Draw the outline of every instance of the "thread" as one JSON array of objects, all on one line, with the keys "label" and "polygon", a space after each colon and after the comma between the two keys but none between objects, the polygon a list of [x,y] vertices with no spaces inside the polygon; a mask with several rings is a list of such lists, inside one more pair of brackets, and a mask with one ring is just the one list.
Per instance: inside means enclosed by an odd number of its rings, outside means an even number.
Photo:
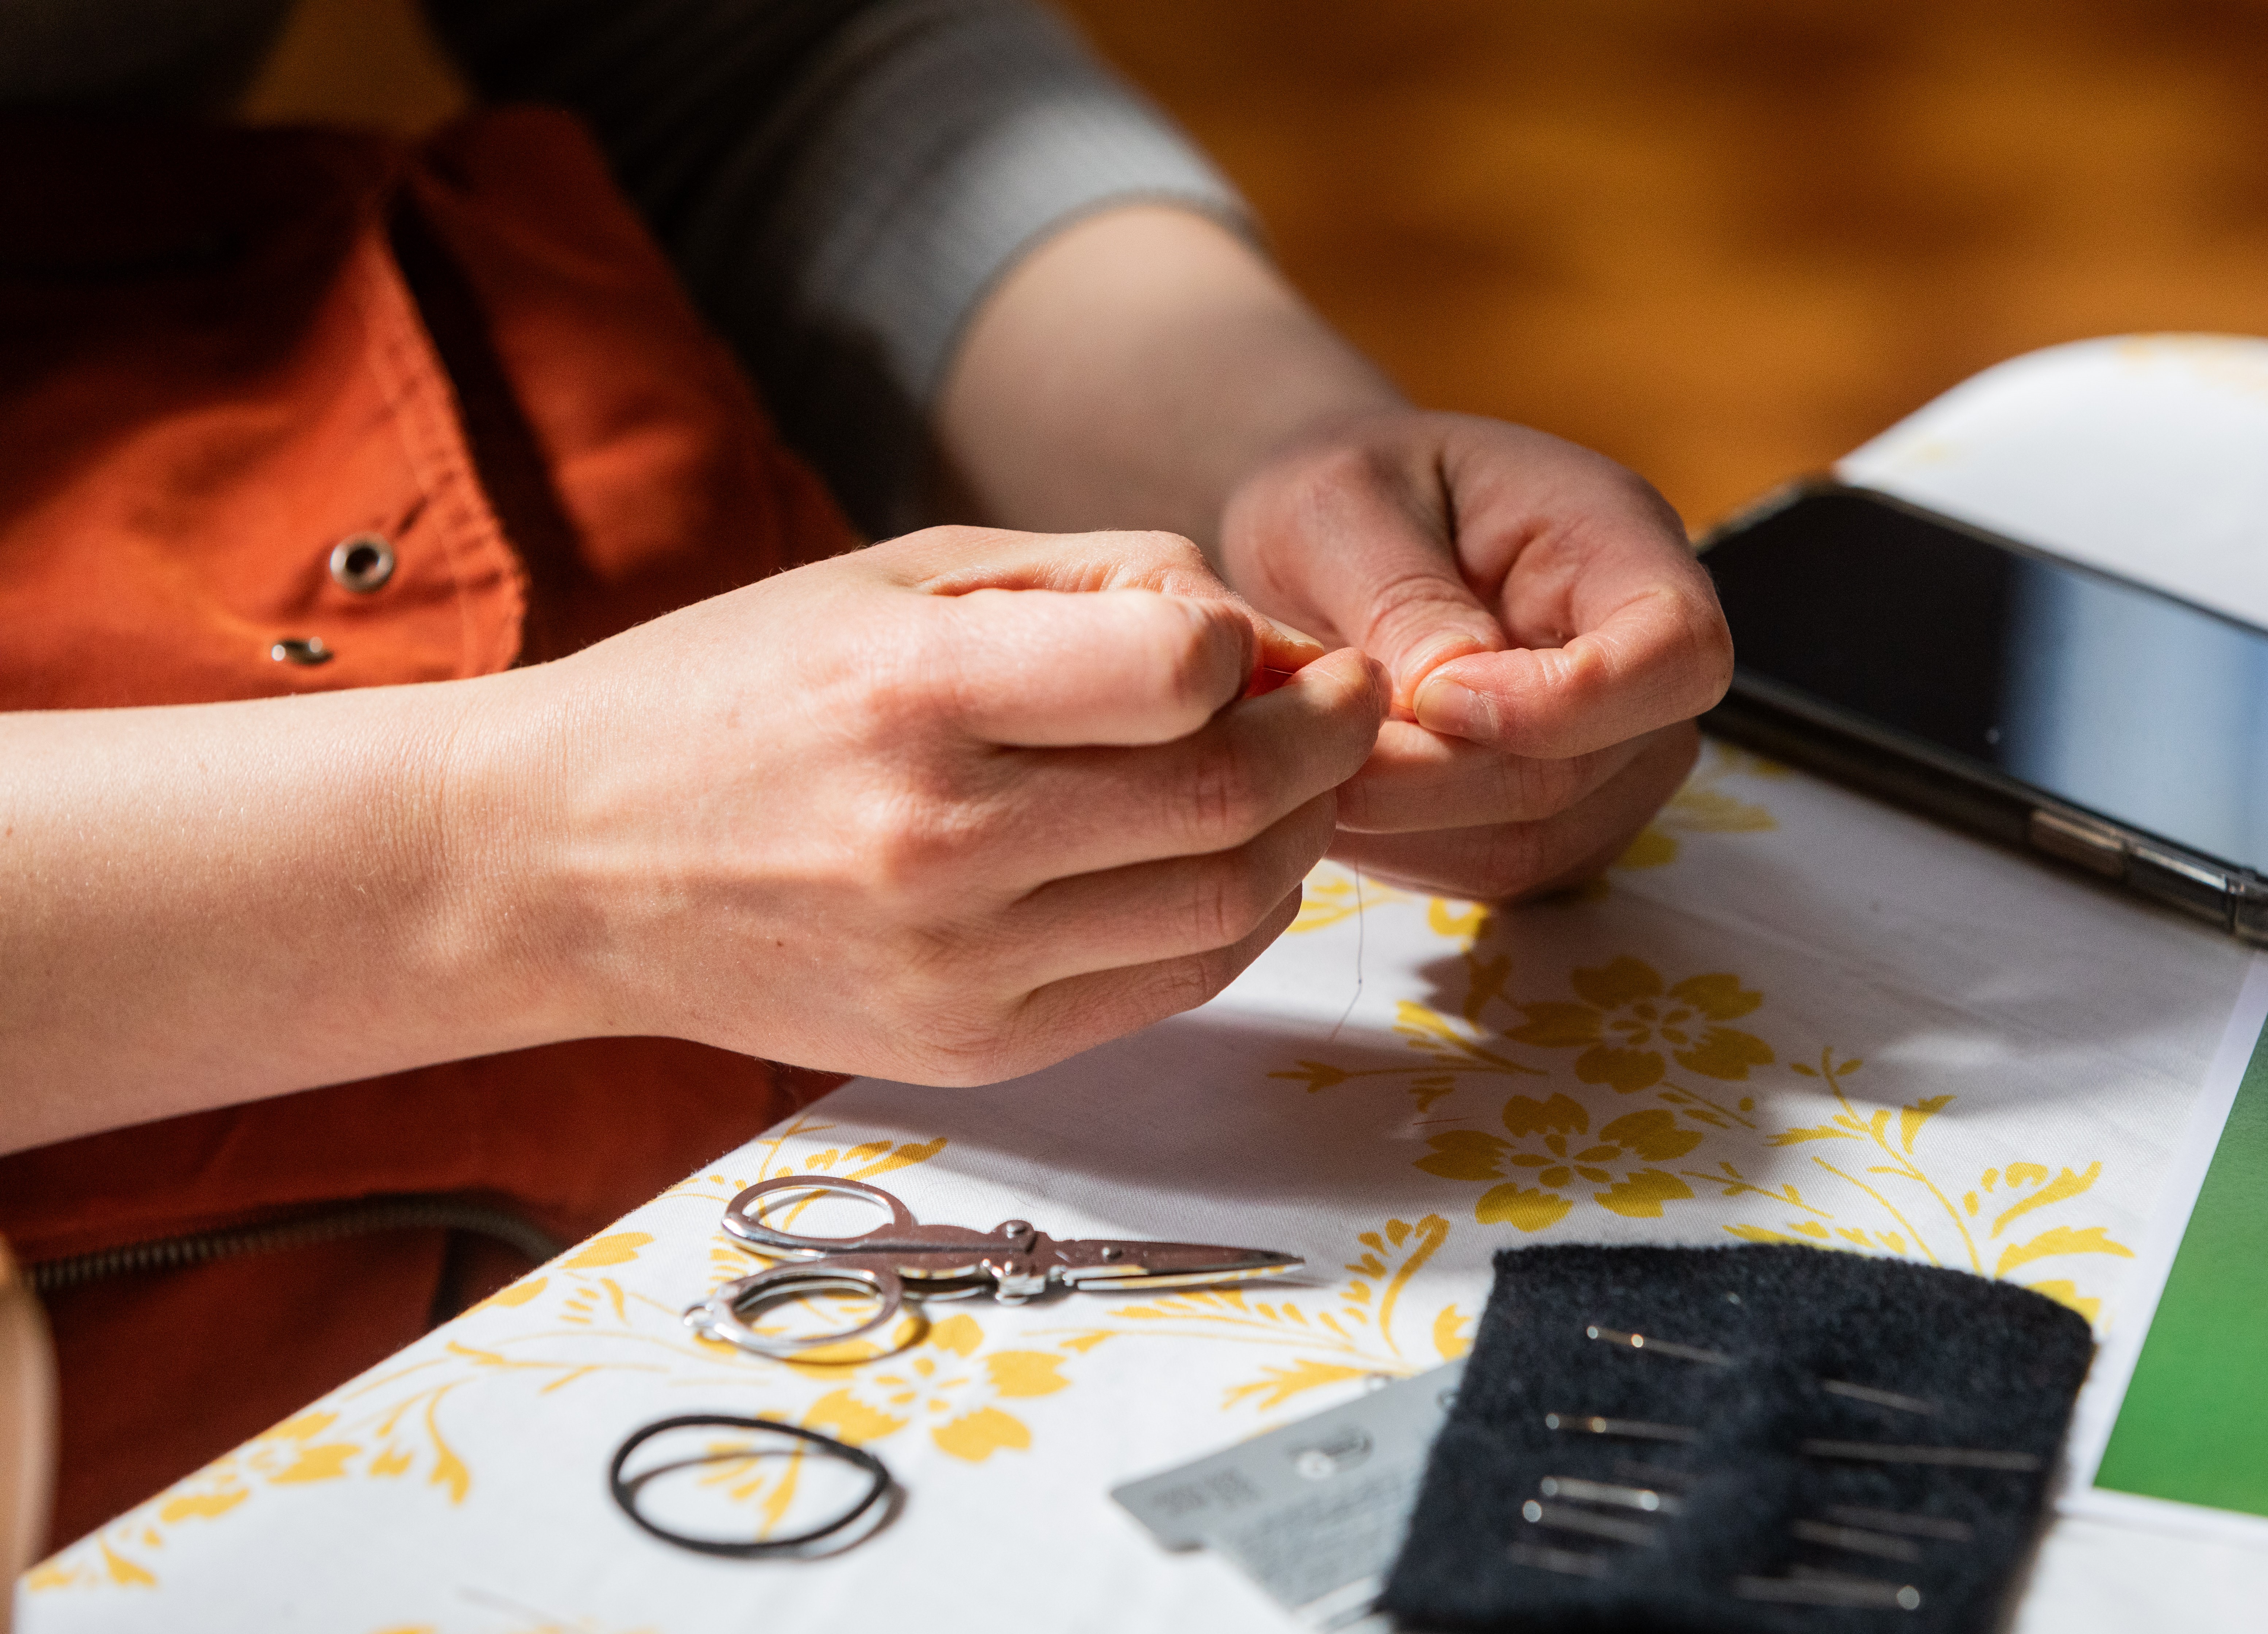
[{"label": "thread", "polygon": [[1355,961],[1355,980],[1353,991],[1344,1009],[1326,1040],[1327,1044],[1334,1042],[1355,1009],[1362,995],[1365,979],[1364,961],[1366,923],[1362,874],[1359,865],[1351,865],[1353,874],[1357,909],[1358,938]]}]

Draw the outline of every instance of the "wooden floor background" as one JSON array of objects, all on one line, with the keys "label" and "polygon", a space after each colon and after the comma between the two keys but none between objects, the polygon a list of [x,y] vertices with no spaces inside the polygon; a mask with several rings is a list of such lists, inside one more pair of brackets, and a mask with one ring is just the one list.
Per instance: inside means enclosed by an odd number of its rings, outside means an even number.
[{"label": "wooden floor background", "polygon": [[[1520,419],[1601,448],[1649,475],[1697,526],[1789,475],[1817,467],[1943,389],[2001,358],[2071,338],[2147,329],[2268,334],[2268,0],[1902,0],[1896,6],[1766,0],[1060,0],[1100,49],[1191,130],[1254,202],[1291,276],[1425,403]],[[339,107],[413,121],[446,101],[446,84],[394,19],[409,0],[313,0],[253,100],[268,112]]]}]

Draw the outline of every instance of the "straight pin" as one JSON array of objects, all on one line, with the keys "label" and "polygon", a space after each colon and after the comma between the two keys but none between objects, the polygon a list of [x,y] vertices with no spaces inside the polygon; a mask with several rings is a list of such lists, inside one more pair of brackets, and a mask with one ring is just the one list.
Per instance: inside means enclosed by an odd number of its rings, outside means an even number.
[{"label": "straight pin", "polygon": [[1828,1394],[1898,1411],[1919,1415],[1935,1415],[1940,1410],[1938,1403],[1919,1398],[1836,1380],[1821,1380],[1821,1388]]},{"label": "straight pin", "polygon": [[1646,1488],[1562,1476],[1547,1476],[1538,1482],[1538,1492],[1545,1498],[1565,1498],[1572,1502],[1599,1504],[1667,1515],[1681,1513],[1684,1506],[1681,1498]]},{"label": "straight pin", "polygon": [[1516,1542],[1509,1546],[1506,1552],[1509,1558],[1516,1564],[1572,1576],[1602,1578],[1609,1574],[1609,1564],[1605,1556]]},{"label": "straight pin", "polygon": [[1975,1529],[1967,1523],[1954,1520],[1845,1505],[1828,1506],[1823,1513],[1838,1522],[1876,1530],[1960,1542],[1971,1542]]},{"label": "straight pin", "polygon": [[1553,1413],[1543,1414],[1544,1426],[1551,1431],[1677,1443],[1690,1443],[1698,1439],[1699,1432],[1687,1427],[1597,1416]]},{"label": "straight pin", "polygon": [[1722,1351],[1651,1337],[1641,1333],[1624,1332],[1592,1325],[1585,1328],[1586,1336],[1592,1340],[1622,1346],[1633,1350],[1711,1365],[1730,1365],[1733,1358]]},{"label": "straight pin", "polygon": [[1528,1523],[1638,1546],[1651,1546],[1658,1541],[1657,1528],[1638,1521],[1620,1519],[1565,1505],[1530,1499],[1522,1503],[1521,1516]]},{"label": "straight pin", "polygon": [[2012,1451],[1808,1439],[1798,1443],[1800,1455],[1818,1458],[2028,1472],[2040,1469],[2043,1461],[2035,1454]]},{"label": "straight pin", "polygon": [[1865,1529],[1800,1519],[1791,1522],[1791,1534],[1802,1542],[1907,1564],[1917,1564],[1924,1557],[1920,1547],[1908,1539]]},{"label": "straight pin", "polygon": [[1918,1609],[1923,1601],[1918,1587],[1881,1580],[1826,1576],[1797,1576],[1784,1578],[1746,1576],[1734,1579],[1729,1587],[1735,1596],[1748,1600],[1793,1604],[1808,1604],[1859,1609]]}]

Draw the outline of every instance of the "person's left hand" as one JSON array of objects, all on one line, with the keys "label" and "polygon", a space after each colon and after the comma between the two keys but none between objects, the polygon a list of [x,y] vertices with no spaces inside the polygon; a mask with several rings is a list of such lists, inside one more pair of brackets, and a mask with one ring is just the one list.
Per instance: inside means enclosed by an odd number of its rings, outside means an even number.
[{"label": "person's left hand", "polygon": [[1590,878],[1619,854],[1690,769],[1698,746],[1692,718],[1722,697],[1732,674],[1732,643],[1708,577],[1693,557],[1675,513],[1646,482],[1603,457],[1533,430],[1476,417],[1405,410],[1351,418],[1275,454],[1240,482],[1225,509],[1219,553],[1226,578],[1263,611],[1333,644],[1357,644],[1388,668],[1396,707],[1365,769],[1339,790],[1336,857],[1392,881],[1461,897],[1494,901],[1543,894]]}]

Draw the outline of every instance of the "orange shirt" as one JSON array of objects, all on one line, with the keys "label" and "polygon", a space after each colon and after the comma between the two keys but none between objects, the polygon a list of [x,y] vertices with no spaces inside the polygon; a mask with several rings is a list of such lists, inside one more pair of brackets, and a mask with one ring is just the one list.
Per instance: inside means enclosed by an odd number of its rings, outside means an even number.
[{"label": "orange shirt", "polygon": [[[563,114],[519,108],[475,115],[419,148],[342,132],[46,121],[1,127],[11,158],[0,179],[0,709],[73,708],[204,702],[478,675],[562,654],[662,612],[856,542],[816,477],[779,443],[734,361],[702,325],[582,130]],[[559,1237],[583,1235],[770,1123],[831,1081],[675,1040],[605,1040],[524,1051],[166,1120],[0,1158],[0,1231],[29,1263],[377,1193],[448,1191],[505,1201]],[[441,1233],[397,1233],[107,1281],[49,1296],[63,1393],[57,1539],[75,1537],[423,1332],[441,1267]]]}]

